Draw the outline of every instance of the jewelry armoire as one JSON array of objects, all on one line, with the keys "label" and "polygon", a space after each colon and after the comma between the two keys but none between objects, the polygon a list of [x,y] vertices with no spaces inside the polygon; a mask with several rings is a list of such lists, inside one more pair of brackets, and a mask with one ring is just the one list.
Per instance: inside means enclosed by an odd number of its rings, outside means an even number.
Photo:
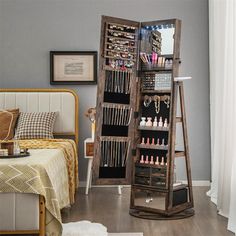
[{"label": "jewelry armoire", "polygon": [[[180,45],[181,21],[176,19],[162,20],[142,23],[113,17],[102,16],[101,31],[98,88],[97,92],[95,150],[93,173],[93,180],[95,184],[122,185],[131,184],[130,214],[138,217],[152,219],[173,219],[187,217],[193,215],[193,202],[192,185],[185,110],[184,103],[183,78],[178,77],[180,61]],[[183,160],[186,173],[186,184],[176,182],[176,161],[179,157]],[[176,150],[176,123],[182,124],[183,150]],[[179,97],[180,111],[181,115],[177,117],[177,101]]]}]

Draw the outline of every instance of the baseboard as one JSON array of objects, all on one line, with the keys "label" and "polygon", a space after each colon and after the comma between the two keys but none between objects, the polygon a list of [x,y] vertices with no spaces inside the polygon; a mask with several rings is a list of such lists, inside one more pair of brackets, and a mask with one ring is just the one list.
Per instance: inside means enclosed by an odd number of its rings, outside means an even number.
[{"label": "baseboard", "polygon": [[[208,180],[196,180],[192,181],[192,186],[196,187],[197,186],[210,186],[210,181]],[[92,186],[95,187],[117,187],[117,185],[94,185],[96,186]],[[86,181],[80,181],[79,184],[80,187],[86,187]],[[123,187],[130,187],[130,185],[120,185]],[[187,183],[186,181],[182,181],[180,182]]]}]

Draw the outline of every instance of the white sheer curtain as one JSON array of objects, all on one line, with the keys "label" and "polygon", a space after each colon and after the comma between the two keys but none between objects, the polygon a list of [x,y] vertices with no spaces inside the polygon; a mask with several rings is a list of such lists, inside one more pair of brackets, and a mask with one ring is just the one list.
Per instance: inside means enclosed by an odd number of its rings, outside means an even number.
[{"label": "white sheer curtain", "polygon": [[211,189],[208,193],[210,196],[212,201],[217,204],[217,207],[220,214],[228,218],[228,229],[235,233],[236,233],[236,0],[209,0],[209,10],[210,64],[210,92],[211,114],[211,138],[212,144],[211,148],[212,154],[212,182]]}]

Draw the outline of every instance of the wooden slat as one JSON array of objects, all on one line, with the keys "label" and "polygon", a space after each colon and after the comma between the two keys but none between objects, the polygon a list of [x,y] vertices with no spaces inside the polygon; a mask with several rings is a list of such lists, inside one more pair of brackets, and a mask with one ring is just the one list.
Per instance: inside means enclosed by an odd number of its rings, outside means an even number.
[{"label": "wooden slat", "polygon": [[185,157],[185,152],[183,151],[176,151],[175,153],[175,157]]},{"label": "wooden slat", "polygon": [[182,117],[176,117],[176,122],[178,123],[182,122]]},{"label": "wooden slat", "polygon": [[182,125],[183,134],[184,142],[185,153],[186,157],[185,160],[187,173],[187,177],[189,190],[189,196],[190,202],[192,206],[194,205],[193,200],[192,182],[191,171],[190,161],[189,148],[188,142],[187,127],[186,115],[185,108],[183,84],[183,82],[181,82],[179,83],[180,101],[180,105],[183,122]]}]

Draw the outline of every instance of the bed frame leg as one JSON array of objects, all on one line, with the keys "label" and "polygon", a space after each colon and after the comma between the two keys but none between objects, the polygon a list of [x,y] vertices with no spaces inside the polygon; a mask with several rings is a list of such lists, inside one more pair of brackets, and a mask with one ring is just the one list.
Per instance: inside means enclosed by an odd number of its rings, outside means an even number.
[{"label": "bed frame leg", "polygon": [[45,212],[46,214],[45,209],[45,202],[44,197],[40,195],[39,198],[39,217],[40,215],[39,220],[39,236],[45,236]]}]

